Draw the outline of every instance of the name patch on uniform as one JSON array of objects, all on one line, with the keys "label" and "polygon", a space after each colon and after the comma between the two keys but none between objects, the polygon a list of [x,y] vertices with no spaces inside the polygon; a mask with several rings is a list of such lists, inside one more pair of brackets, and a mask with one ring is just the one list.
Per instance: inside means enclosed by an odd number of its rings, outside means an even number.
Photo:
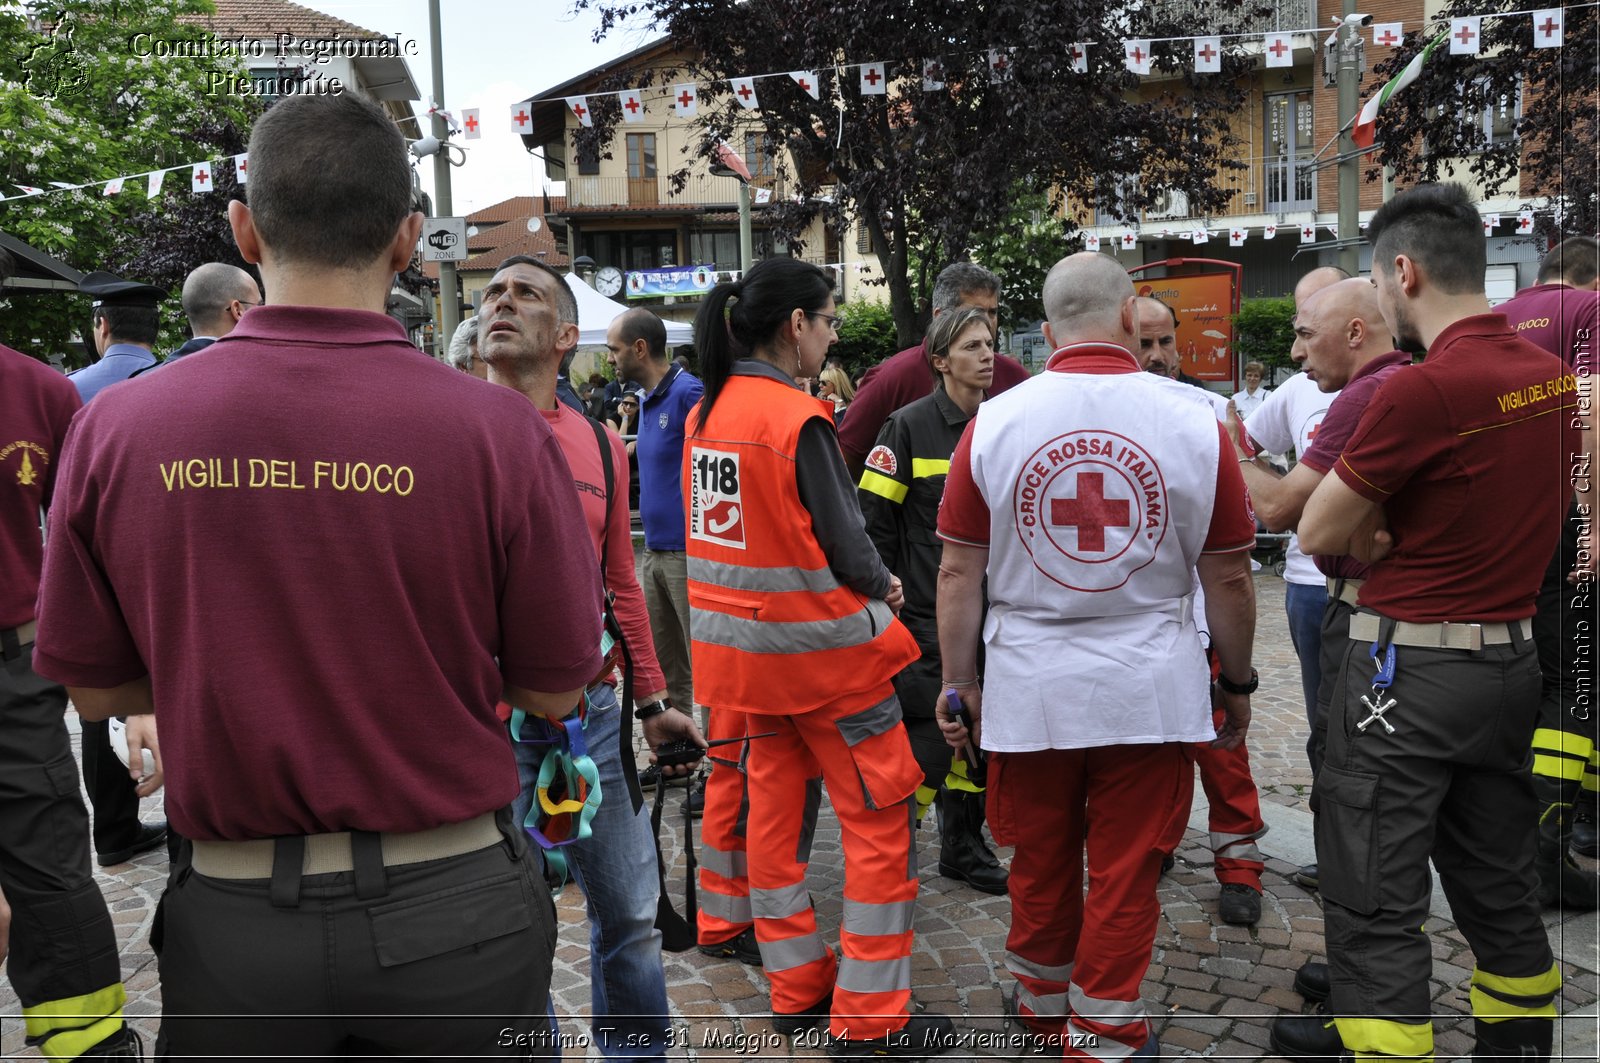
[{"label": "name patch on uniform", "polygon": [[41,483],[46,469],[50,462],[50,452],[40,444],[27,440],[19,440],[0,448],[0,464],[15,464],[15,482],[22,486],[34,486]]},{"label": "name patch on uniform", "polygon": [[737,549],[747,549],[742,507],[739,453],[695,446],[691,450],[692,489],[690,499],[689,534],[691,538]]},{"label": "name patch on uniform", "polygon": [[1079,591],[1102,592],[1121,588],[1133,574],[1152,562],[1168,528],[1167,495],[1159,465],[1145,449],[1129,438],[1113,432],[1090,430],[1065,434],[1039,447],[1024,465],[1012,492],[1016,532],[1040,572],[1060,585]]},{"label": "name patch on uniform", "polygon": [[866,467],[892,477],[897,473],[897,459],[892,449],[885,445],[876,445],[867,456],[865,463]]},{"label": "name patch on uniform", "polygon": [[159,474],[167,492],[209,489],[263,489],[308,490],[384,494],[407,497],[415,487],[415,474],[409,466],[383,463],[317,460],[305,463],[295,459],[271,459],[210,456],[159,462]]}]

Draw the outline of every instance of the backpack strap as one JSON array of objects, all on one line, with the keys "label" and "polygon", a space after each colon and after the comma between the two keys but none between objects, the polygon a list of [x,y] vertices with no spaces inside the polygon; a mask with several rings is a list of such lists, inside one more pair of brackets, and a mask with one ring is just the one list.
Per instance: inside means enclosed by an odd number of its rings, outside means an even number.
[{"label": "backpack strap", "polygon": [[[619,730],[622,769],[633,810],[636,815],[643,806],[643,797],[638,783],[633,740],[634,669],[630,651],[612,607],[613,596],[607,588],[605,592],[604,620],[607,629],[623,652],[623,685],[620,708],[622,713]],[[617,476],[614,464],[614,457],[606,427],[595,418],[586,417],[596,436],[605,480],[606,513],[601,543],[602,587],[608,570],[610,526],[615,513]]]}]

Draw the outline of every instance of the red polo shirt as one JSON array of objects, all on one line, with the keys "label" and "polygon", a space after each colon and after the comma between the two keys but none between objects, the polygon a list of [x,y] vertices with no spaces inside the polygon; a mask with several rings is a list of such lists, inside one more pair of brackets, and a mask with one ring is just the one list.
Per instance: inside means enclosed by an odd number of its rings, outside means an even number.
[{"label": "red polo shirt", "polygon": [[[938,518],[938,535],[959,543],[986,546],[990,540],[990,510],[971,474],[971,441],[977,418],[967,425],[953,455]],[[1244,481],[1224,426],[1217,424],[1220,441],[1217,482],[1211,522],[1203,549],[1206,553],[1229,552],[1254,546],[1255,525],[1247,506]],[[1046,364],[1046,371],[1070,374],[1107,375],[1141,372],[1136,358],[1124,347],[1106,343],[1077,343],[1058,349]]]},{"label": "red polo shirt", "polygon": [[1585,366],[1592,372],[1594,368],[1594,346],[1600,322],[1600,292],[1578,290],[1563,284],[1545,284],[1527,288],[1495,309],[1505,315],[1510,326],[1520,337],[1563,359],[1574,371]]},{"label": "red polo shirt", "polygon": [[43,550],[40,522],[41,507],[49,506],[62,444],[72,418],[82,404],[76,387],[60,371],[0,344],[0,630],[15,628],[34,620]]},{"label": "red polo shirt", "polygon": [[1417,622],[1514,620],[1529,617],[1571,493],[1569,455],[1580,448],[1569,410],[1575,408],[1575,378],[1557,358],[1515,335],[1497,312],[1457,320],[1436,338],[1424,363],[1392,372],[1373,398],[1333,471],[1355,492],[1383,507],[1395,546],[1360,589],[1359,604],[1397,619]]},{"label": "red polo shirt", "polygon": [[567,464],[544,418],[523,396],[450,369],[415,349],[392,318],[364,311],[267,305],[251,310],[235,331],[198,356],[105,392],[72,423],[52,507],[35,658],[37,671],[67,685],[107,688],[150,674],[167,772],[167,812],[184,836],[216,840],[350,830],[411,832],[465,820],[511,803],[518,789],[513,756],[493,707],[506,682],[543,692],[580,688],[599,669],[600,593],[596,563]]}]

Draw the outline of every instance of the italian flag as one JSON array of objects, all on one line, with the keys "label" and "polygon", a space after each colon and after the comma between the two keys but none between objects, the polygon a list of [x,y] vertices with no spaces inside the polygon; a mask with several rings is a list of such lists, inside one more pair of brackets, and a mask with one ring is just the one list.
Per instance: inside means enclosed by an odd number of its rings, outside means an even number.
[{"label": "italian flag", "polygon": [[1370,148],[1375,140],[1377,114],[1390,98],[1417,80],[1423,66],[1433,53],[1446,39],[1446,33],[1440,33],[1398,74],[1368,99],[1357,117],[1352,136],[1354,143],[1363,148]]}]

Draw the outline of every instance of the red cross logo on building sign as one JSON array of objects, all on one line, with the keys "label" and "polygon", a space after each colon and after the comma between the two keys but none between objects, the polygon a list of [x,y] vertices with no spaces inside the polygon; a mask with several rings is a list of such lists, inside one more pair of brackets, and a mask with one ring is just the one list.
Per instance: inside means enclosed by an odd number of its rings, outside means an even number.
[{"label": "red cross logo on building sign", "polygon": [[882,80],[882,75],[878,72],[876,68],[869,67],[863,75],[863,78],[871,85],[875,87],[880,80]]},{"label": "red cross logo on building sign", "polygon": [[469,133],[476,133],[479,125],[477,117],[470,114],[466,119],[464,124]]},{"label": "red cross logo on building sign", "polygon": [[1139,46],[1136,46],[1129,54],[1135,63],[1141,63],[1145,60],[1145,55]]},{"label": "red cross logo on building sign", "polygon": [[1561,25],[1552,18],[1547,17],[1544,23],[1539,26],[1539,30],[1547,39],[1553,37],[1555,32]]},{"label": "red cross logo on building sign", "polygon": [[203,169],[199,169],[194,175],[194,180],[203,186],[209,179],[209,175],[207,171]]},{"label": "red cross logo on building sign", "polygon": [[1391,47],[1399,41],[1399,38],[1395,36],[1392,30],[1385,29],[1382,35],[1378,37],[1376,43],[1385,47]]},{"label": "red cross logo on building sign", "polygon": [[1464,24],[1454,36],[1459,39],[1464,47],[1468,45],[1475,35],[1469,26]]},{"label": "red cross logo on building sign", "polygon": [[[574,104],[572,108],[574,114],[581,120],[588,111],[581,102]],[[523,123],[519,115],[519,125]]]},{"label": "red cross logo on building sign", "polygon": [[1199,53],[1200,57],[1208,64],[1218,53],[1208,44],[1203,47]]},{"label": "red cross logo on building sign", "polygon": [[1081,472],[1076,474],[1076,497],[1069,499],[1059,498],[1052,500],[1050,523],[1057,527],[1071,527],[1076,529],[1078,550],[1088,552],[1104,552],[1106,548],[1106,528],[1127,528],[1130,523],[1128,500],[1107,499],[1104,494],[1105,475],[1098,472]]},{"label": "red cross logo on building sign", "polygon": [[696,99],[687,89],[682,92],[678,98],[678,102],[681,107],[687,107]]},{"label": "red cross logo on building sign", "polygon": [[1280,38],[1275,40],[1268,50],[1272,52],[1276,58],[1281,59],[1288,49],[1283,40]]},{"label": "red cross logo on building sign", "polygon": [[520,111],[513,116],[513,120],[519,127],[527,124],[529,115],[524,111]]}]

